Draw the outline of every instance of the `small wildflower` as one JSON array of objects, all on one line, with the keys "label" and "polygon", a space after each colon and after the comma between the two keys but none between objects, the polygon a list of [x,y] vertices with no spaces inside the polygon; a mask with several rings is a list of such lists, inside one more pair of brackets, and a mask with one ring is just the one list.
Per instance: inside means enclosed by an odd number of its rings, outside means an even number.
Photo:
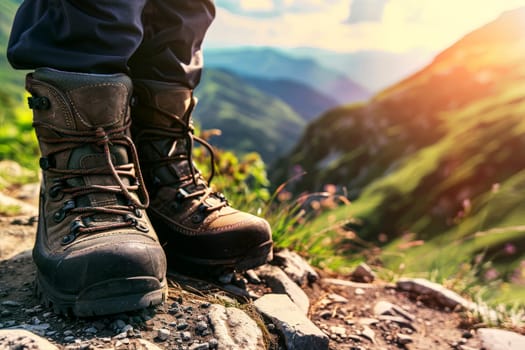
[{"label": "small wildflower", "polygon": [[484,276],[487,281],[492,281],[496,279],[500,276],[499,272],[494,268],[490,268],[485,272]]},{"label": "small wildflower", "polygon": [[504,253],[507,255],[513,255],[515,254],[517,250],[515,245],[511,243],[507,243],[504,247]]}]

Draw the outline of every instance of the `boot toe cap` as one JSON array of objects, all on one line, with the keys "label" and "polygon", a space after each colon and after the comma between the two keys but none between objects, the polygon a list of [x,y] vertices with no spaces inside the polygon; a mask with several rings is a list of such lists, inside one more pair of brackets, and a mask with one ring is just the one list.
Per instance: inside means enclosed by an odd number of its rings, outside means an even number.
[{"label": "boot toe cap", "polygon": [[105,281],[135,278],[152,278],[162,282],[165,278],[166,260],[163,250],[157,242],[141,235],[119,234],[113,234],[89,238],[72,244],[59,254],[51,255],[45,255],[35,252],[34,257],[40,274],[57,289],[69,293],[77,293]]}]

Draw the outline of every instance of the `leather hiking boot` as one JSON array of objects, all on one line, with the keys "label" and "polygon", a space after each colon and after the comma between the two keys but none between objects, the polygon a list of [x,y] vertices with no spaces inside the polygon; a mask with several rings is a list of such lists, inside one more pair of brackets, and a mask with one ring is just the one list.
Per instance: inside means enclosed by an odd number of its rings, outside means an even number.
[{"label": "leather hiking boot", "polygon": [[41,190],[38,229],[33,255],[37,270],[37,291],[45,304],[53,306],[55,312],[84,316],[103,315],[138,309],[161,303],[166,297],[166,257],[144,211],[149,201],[139,168],[137,153],[129,135],[129,103],[132,86],[131,80],[124,74],[106,75],[71,73],[42,68],[27,76],[26,88],[32,95],[28,102],[33,111],[35,128],[42,155],[40,162],[43,175]]},{"label": "leather hiking boot", "polygon": [[222,194],[214,192],[192,162],[192,150],[194,141],[201,143],[213,154],[211,147],[203,140],[193,135],[191,115],[194,104],[191,90],[176,84],[145,80],[134,81],[135,96],[137,100],[132,109],[133,124],[132,129],[151,202],[148,213],[157,232],[167,255],[169,267],[184,272],[214,274],[233,269],[243,271],[263,264],[272,259],[272,240],[270,227],[265,219],[233,209]]}]

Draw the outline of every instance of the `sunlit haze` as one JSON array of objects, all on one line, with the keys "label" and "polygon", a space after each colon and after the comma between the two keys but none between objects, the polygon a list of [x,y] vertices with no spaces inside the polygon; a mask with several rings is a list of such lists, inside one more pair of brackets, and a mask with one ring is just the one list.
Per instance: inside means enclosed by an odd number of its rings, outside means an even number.
[{"label": "sunlit haze", "polygon": [[256,46],[274,46],[287,48],[300,47],[313,47],[345,52],[368,50],[377,50],[395,52],[403,52],[415,49],[438,51],[447,47],[472,30],[496,18],[503,12],[525,5],[525,0],[216,0],[217,10],[217,17],[208,35],[206,47]]}]

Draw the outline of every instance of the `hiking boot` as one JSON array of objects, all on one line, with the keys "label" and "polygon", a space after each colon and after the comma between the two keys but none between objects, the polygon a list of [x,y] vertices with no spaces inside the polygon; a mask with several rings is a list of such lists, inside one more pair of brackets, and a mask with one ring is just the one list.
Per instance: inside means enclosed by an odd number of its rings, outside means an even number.
[{"label": "hiking boot", "polygon": [[192,152],[194,141],[201,143],[213,154],[211,147],[203,140],[193,135],[191,113],[195,103],[190,90],[177,84],[145,80],[136,80],[134,84],[135,97],[137,101],[133,104],[132,113],[133,124],[132,129],[134,140],[137,145],[141,165],[151,201],[148,213],[166,253],[169,267],[182,271],[202,272],[214,274],[233,269],[243,271],[263,264],[272,258],[272,239],[269,224],[262,218],[233,209],[222,194],[214,192],[192,162]]},{"label": "hiking boot", "polygon": [[55,312],[86,316],[109,314],[144,308],[162,302],[166,295],[166,258],[145,212],[149,199],[140,172],[136,150],[129,136],[129,102],[132,86],[131,80],[124,74],[107,75],[72,73],[43,68],[27,75],[26,88],[32,95],[28,102],[34,113],[34,124],[42,155],[40,162],[43,175],[41,187],[38,228],[33,257],[37,268],[36,285],[44,303],[53,306]]}]

